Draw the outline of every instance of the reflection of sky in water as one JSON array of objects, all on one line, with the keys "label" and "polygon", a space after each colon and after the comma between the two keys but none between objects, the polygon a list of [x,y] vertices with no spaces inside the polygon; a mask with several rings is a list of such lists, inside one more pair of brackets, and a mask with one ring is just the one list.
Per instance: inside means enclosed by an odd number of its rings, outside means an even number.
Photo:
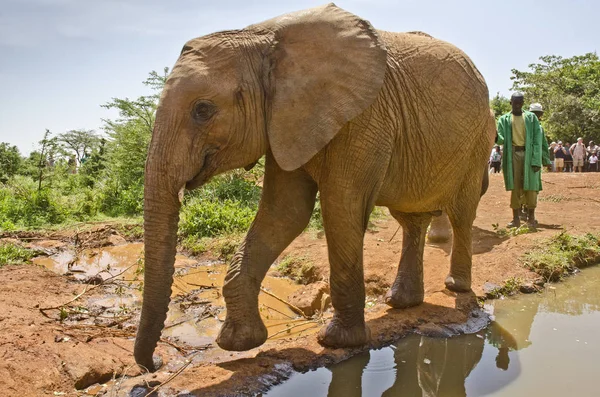
[{"label": "reflection of sky in water", "polygon": [[393,346],[361,355],[327,369],[323,368],[303,374],[295,374],[284,384],[275,387],[265,396],[356,397],[360,396],[407,397],[443,396],[452,397],[477,396],[597,396],[597,358],[600,348],[596,338],[600,323],[600,268],[592,268],[544,293],[494,302],[496,324],[476,335],[466,335],[449,339],[436,339],[413,335],[403,339]]}]

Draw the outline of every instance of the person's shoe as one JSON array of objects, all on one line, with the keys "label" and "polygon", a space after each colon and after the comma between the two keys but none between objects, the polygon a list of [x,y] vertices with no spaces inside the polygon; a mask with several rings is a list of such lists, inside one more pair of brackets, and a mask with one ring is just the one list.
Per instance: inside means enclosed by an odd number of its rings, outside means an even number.
[{"label": "person's shoe", "polygon": [[507,225],[508,228],[518,228],[520,225],[521,224],[519,216],[520,210],[521,209],[513,209],[513,220],[509,223]]},{"label": "person's shoe", "polygon": [[531,209],[528,209],[527,227],[532,230],[535,230],[537,225],[537,221],[535,218],[535,208]]}]

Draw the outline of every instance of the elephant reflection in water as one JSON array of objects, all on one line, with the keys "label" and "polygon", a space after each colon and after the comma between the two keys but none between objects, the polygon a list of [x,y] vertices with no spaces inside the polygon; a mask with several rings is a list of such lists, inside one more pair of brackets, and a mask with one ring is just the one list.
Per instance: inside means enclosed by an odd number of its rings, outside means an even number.
[{"label": "elephant reflection in water", "polygon": [[[395,383],[381,395],[385,397],[453,397],[466,396],[465,380],[481,359],[486,339],[497,350],[496,365],[499,369],[506,370],[509,365],[509,351],[518,349],[518,344],[510,334],[497,324],[493,324],[486,330],[478,334],[465,335],[455,338],[409,337],[395,345],[394,357],[396,373]],[[366,353],[331,368],[332,376],[328,394],[329,397],[338,396],[357,397],[362,395],[362,374],[369,362],[370,355]],[[493,385],[497,389],[503,385]],[[481,336],[485,331],[485,337]]]}]

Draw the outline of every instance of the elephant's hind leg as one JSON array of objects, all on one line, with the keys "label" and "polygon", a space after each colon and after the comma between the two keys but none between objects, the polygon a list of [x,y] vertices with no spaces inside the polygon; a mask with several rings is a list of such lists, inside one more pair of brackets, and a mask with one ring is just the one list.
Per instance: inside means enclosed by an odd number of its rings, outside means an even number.
[{"label": "elephant's hind leg", "polygon": [[401,225],[403,229],[402,253],[396,278],[390,290],[385,297],[385,302],[389,305],[395,308],[405,308],[418,305],[423,302],[424,298],[423,269],[423,257],[426,231],[431,218],[431,213],[403,213],[395,211],[390,211],[392,215]]},{"label": "elephant's hind leg", "polygon": [[455,205],[448,210],[448,214],[453,230],[453,240],[451,256],[450,272],[445,281],[445,284],[448,289],[455,292],[466,292],[471,290],[472,252],[472,226],[476,215],[477,201],[480,198],[474,193],[474,199],[460,203],[463,205]]},{"label": "elephant's hind leg", "polygon": [[239,351],[248,350],[264,343],[267,338],[267,331],[260,317],[258,306],[258,298],[261,284],[269,267],[286,247],[302,232],[309,222],[314,206],[317,188],[313,180],[301,170],[286,172],[279,168],[269,153],[267,157],[263,193],[257,215],[244,241],[232,260],[227,273],[223,290],[227,310],[226,319],[216,340],[218,345],[225,350]]}]

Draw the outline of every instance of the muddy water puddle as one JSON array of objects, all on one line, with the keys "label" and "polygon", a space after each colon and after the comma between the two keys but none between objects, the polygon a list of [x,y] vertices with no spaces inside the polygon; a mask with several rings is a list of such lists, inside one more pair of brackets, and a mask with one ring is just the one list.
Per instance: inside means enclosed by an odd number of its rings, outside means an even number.
[{"label": "muddy water puddle", "polygon": [[489,302],[489,309],[494,312],[495,320],[488,328],[474,334],[445,339],[411,335],[389,347],[368,352],[336,365],[301,374],[295,373],[284,383],[271,389],[265,396],[271,397],[320,396],[377,396],[394,397],[435,396],[459,397],[468,396],[598,396],[598,359],[600,348],[597,335],[600,328],[600,266],[585,270],[563,283],[549,287],[542,293]]},{"label": "muddy water puddle", "polygon": [[[177,254],[171,300],[163,336],[179,344],[190,348],[206,345],[213,342],[225,317],[225,303],[221,293],[223,283],[228,267],[220,262],[203,262]],[[88,306],[101,309],[103,314],[118,316],[127,313],[138,313],[141,306],[141,282],[143,278],[143,243],[130,243],[121,245],[85,250],[78,253],[66,250],[47,257],[34,258],[34,263],[45,267],[59,274],[67,275],[81,282],[100,277],[104,281],[116,281],[115,285],[108,284],[102,289],[105,293],[101,296],[96,295],[87,301]],[[272,296],[261,292],[259,299],[260,311],[271,339],[309,334],[318,331],[319,324],[305,321],[292,311],[289,306]],[[267,276],[263,283],[263,287],[272,294],[284,300],[300,287],[287,279]]]}]

